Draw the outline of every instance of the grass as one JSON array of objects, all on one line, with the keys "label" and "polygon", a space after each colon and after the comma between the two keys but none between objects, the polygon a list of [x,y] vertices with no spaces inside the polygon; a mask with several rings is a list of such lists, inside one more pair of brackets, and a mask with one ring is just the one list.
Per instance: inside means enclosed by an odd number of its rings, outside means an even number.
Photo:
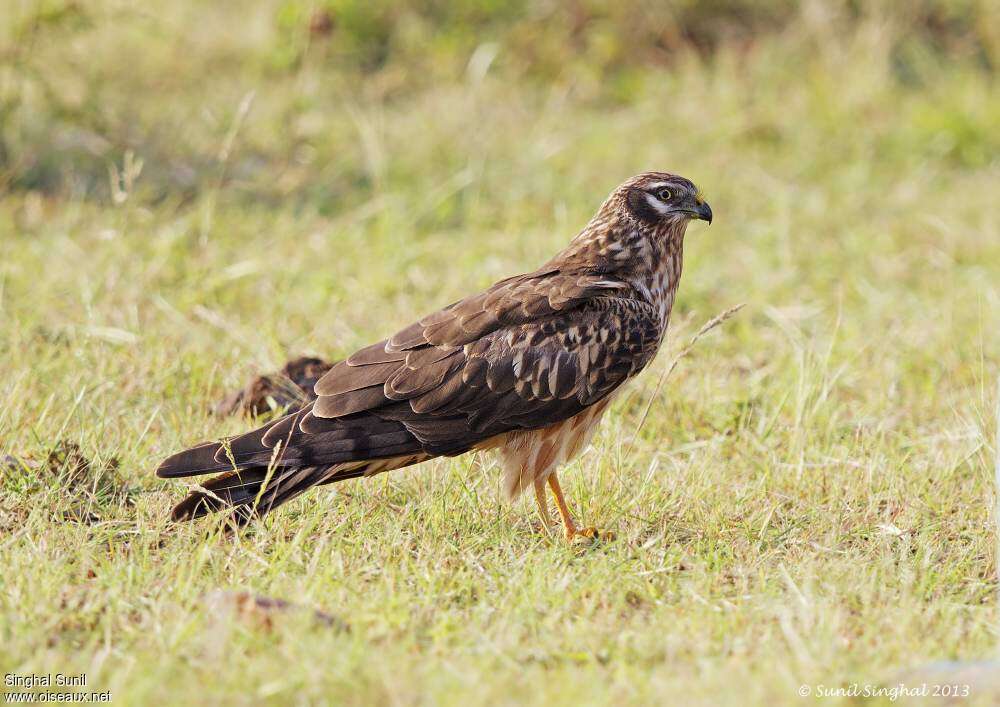
[{"label": "grass", "polygon": [[[892,18],[870,19],[832,35],[808,12],[789,28],[748,45],[721,45],[709,59],[682,52],[668,65],[638,67],[605,91],[586,82],[532,80],[482,66],[400,92],[398,65],[364,80],[311,54],[281,72],[267,63],[272,7],[248,11],[245,26],[198,19],[194,4],[137,16],[108,1],[85,29],[58,26],[1,69],[0,88],[9,99],[3,130],[7,192],[0,202],[0,452],[42,459],[62,440],[74,442],[100,466],[115,457],[128,493],[94,494],[92,523],[66,518],[79,501],[46,467],[5,469],[0,486],[0,672],[87,673],[89,690],[111,690],[116,702],[406,704],[799,703],[798,685],[875,684],[919,662],[994,656],[1000,622],[991,512],[1000,299],[1000,96],[993,73],[972,61],[915,52],[902,72]],[[222,539],[205,524],[174,526],[165,517],[184,488],[152,477],[157,460],[185,445],[247,428],[247,421],[215,419],[207,409],[229,389],[301,352],[339,357],[499,278],[534,267],[567,241],[620,180],[650,167],[675,171],[698,182],[716,213],[714,226],[692,225],[668,349],[614,407],[590,450],[561,475],[580,520],[617,531],[617,541],[588,551],[540,536],[530,498],[504,505],[495,460],[461,458],[311,493],[241,539]],[[292,610],[270,625],[235,620],[205,598],[218,589],[246,590],[328,612],[350,628],[321,625]],[[700,340],[651,401],[661,371],[707,319],[739,302],[746,308]]]}]

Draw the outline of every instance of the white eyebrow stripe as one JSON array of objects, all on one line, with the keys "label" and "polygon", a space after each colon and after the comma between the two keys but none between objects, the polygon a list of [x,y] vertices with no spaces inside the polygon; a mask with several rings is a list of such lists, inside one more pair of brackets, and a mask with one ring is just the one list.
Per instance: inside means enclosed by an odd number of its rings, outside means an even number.
[{"label": "white eyebrow stripe", "polygon": [[661,181],[650,184],[648,188],[653,190],[665,187],[670,187],[671,183],[667,181]]},{"label": "white eyebrow stripe", "polygon": [[652,208],[660,214],[667,214],[669,207],[651,194],[645,194],[646,201]]}]

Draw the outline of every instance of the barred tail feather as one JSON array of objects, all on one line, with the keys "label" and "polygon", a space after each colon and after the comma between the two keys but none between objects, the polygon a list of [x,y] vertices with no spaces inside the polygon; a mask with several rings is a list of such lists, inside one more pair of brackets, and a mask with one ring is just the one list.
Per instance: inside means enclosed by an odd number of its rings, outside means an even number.
[{"label": "barred tail feather", "polygon": [[196,486],[172,511],[173,520],[193,520],[215,512],[230,509],[233,522],[240,527],[298,496],[313,486],[359,477],[409,465],[428,458],[421,448],[421,443],[401,422],[368,415],[336,420],[312,418],[309,407],[244,434],[218,442],[204,443],[170,456],[157,468],[157,475],[163,478],[179,478],[222,472],[218,476]]},{"label": "barred tail feather", "polygon": [[355,478],[365,474],[365,465],[337,472],[328,468],[315,467],[271,469],[263,467],[234,471],[217,477],[201,485],[173,508],[171,516],[174,521],[194,520],[214,512],[231,508],[231,521],[238,526],[242,526],[293,499],[314,485]]}]

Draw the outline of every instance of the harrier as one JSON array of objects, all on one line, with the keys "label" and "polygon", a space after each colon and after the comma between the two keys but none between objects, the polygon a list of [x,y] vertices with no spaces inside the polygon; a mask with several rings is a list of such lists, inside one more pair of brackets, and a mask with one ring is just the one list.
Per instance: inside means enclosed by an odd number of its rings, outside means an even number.
[{"label": "harrier", "polygon": [[315,486],[369,476],[444,456],[453,456],[476,450],[497,450],[504,470],[503,489],[510,499],[532,485],[545,527],[552,527],[544,486],[551,488],[567,536],[601,537],[596,528],[579,528],[573,521],[557,478],[557,468],[584,448],[615,394],[653,359],[664,338],[682,268],[683,238],[691,219],[712,220],[712,211],[691,181],[673,174],[652,172],[635,176],[614,190],[585,228],[557,255],[535,271],[502,280],[483,292],[456,302],[335,364],[315,385],[316,400],[249,433],[219,442],[206,443],[168,457],[156,471],[160,477],[172,478],[223,472],[194,490],[172,510],[174,520],[188,520],[228,508],[233,525],[242,526]]}]

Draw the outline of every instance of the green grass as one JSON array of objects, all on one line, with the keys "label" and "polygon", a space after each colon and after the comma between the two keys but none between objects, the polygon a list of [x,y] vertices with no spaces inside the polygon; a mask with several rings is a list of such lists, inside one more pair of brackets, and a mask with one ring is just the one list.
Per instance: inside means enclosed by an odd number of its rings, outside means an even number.
[{"label": "green grass", "polygon": [[[3,197],[0,201],[0,452],[42,458],[62,439],[103,461],[116,456],[130,493],[95,497],[96,524],[63,519],[76,499],[44,469],[0,472],[0,672],[87,672],[89,690],[110,690],[119,703],[248,702],[362,704],[800,703],[798,685],[891,682],[897,671],[931,660],[993,657],[998,638],[991,475],[1000,338],[1000,96],[994,74],[975,60],[912,50],[902,69],[893,18],[870,18],[833,35],[810,14],[752,44],[723,44],[707,59],[682,51],[669,64],[636,66],[603,87],[573,73],[548,82],[503,67],[466,72],[464,64],[406,90],[406,68],[394,63],[366,78],[308,52],[290,68],[274,67],[274,3],[235,23],[185,2],[142,16],[107,1],[85,26],[58,24],[27,46],[15,35],[0,73]],[[214,418],[207,408],[228,390],[300,353],[341,356],[501,277],[534,268],[574,235],[613,187],[631,174],[654,168],[678,172],[699,183],[716,214],[715,225],[689,229],[684,275],[666,351],[615,405],[590,449],[561,475],[579,520],[617,531],[617,541],[588,551],[540,535],[531,499],[504,504],[495,460],[459,458],[318,491],[294,502],[242,539],[220,539],[205,523],[174,526],[165,517],[184,487],[151,474],[160,459],[185,445],[244,429],[249,422]],[[203,600],[216,589],[243,589],[322,610],[348,623],[348,631],[317,625],[293,612],[269,628],[228,618]],[[661,370],[707,318],[742,301],[746,308],[700,342],[667,380],[634,444],[629,444]]]}]

